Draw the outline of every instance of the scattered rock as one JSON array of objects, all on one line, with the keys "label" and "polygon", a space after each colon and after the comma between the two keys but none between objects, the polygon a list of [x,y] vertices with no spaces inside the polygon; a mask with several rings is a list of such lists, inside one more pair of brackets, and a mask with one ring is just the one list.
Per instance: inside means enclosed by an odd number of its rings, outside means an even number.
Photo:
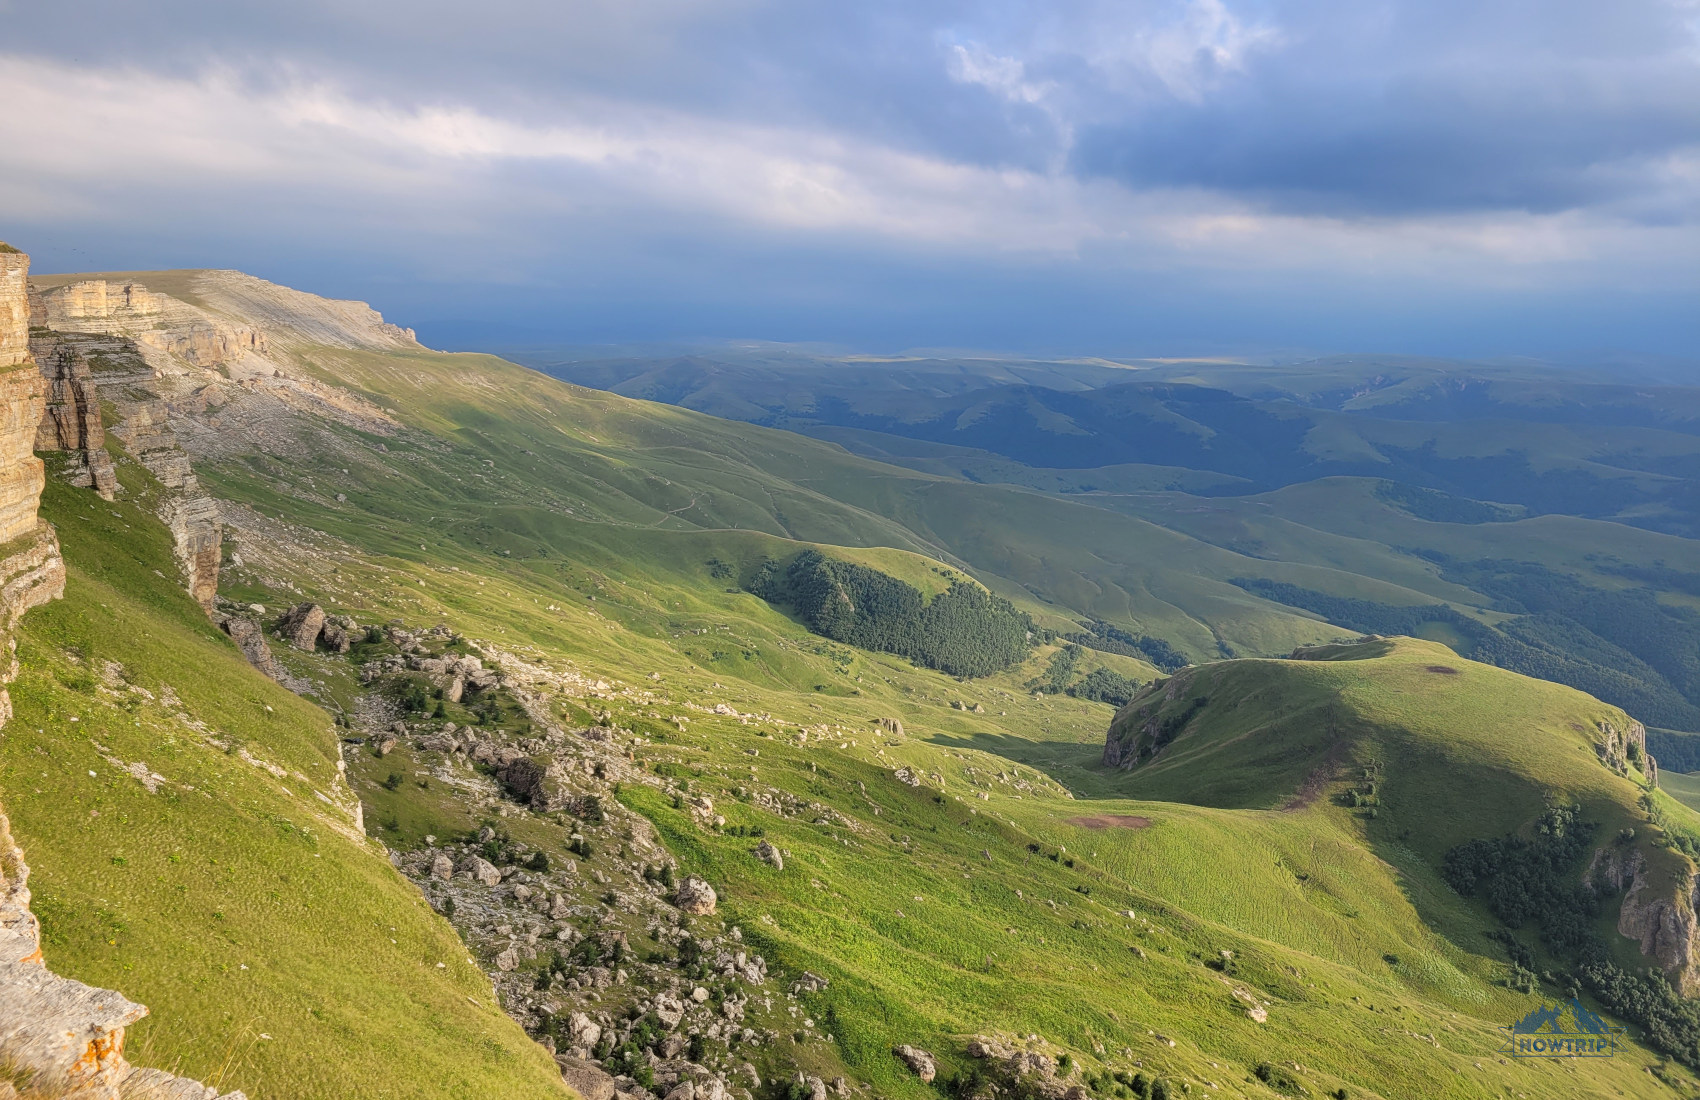
[{"label": "scattered rock", "polygon": [[601,1038],[602,1028],[586,1014],[576,1010],[570,1014],[568,1020],[568,1034],[573,1046],[595,1047]]},{"label": "scattered rock", "polygon": [[[895,1047],[893,1053],[901,1061],[925,1083],[931,1083],[936,1076],[937,1069],[935,1060],[932,1054],[924,1050],[907,1045]],[[824,1100],[824,1089],[822,1095],[818,1100]]]},{"label": "scattered rock", "polygon": [[567,1055],[557,1055],[555,1060],[561,1071],[564,1081],[585,1100],[615,1100],[615,1079],[593,1063]]},{"label": "scattered rock", "polygon": [[326,614],[323,608],[315,603],[307,602],[295,605],[279,619],[276,628],[277,633],[297,648],[310,651],[315,648],[325,623]]},{"label": "scattered rock", "polygon": [[501,883],[501,872],[486,860],[476,855],[471,855],[462,860],[459,869],[475,880],[486,886],[493,887]]},{"label": "scattered rock", "polygon": [[710,915],[716,911],[718,899],[714,890],[706,881],[697,876],[691,875],[681,881],[676,889],[674,900],[675,906],[685,912],[695,915]]},{"label": "scattered rock", "polygon": [[339,621],[332,620],[325,623],[321,631],[319,640],[328,650],[340,654],[346,654],[352,648],[356,627],[350,627]]},{"label": "scattered rock", "polygon": [[458,747],[458,741],[446,731],[428,735],[419,743],[424,750],[448,753],[453,753]]},{"label": "scattered rock", "polygon": [[685,1011],[682,1003],[676,998],[669,994],[664,993],[657,996],[654,1002],[653,1011],[662,1024],[670,1029],[677,1027],[681,1021]]},{"label": "scattered rock", "polygon": [[227,633],[252,666],[271,679],[279,679],[280,672],[260,626],[251,620],[237,617],[223,619],[219,626]]},{"label": "scattered rock", "polygon": [[912,787],[918,787],[922,784],[917,773],[910,766],[904,766],[895,770],[893,774],[898,781]]}]

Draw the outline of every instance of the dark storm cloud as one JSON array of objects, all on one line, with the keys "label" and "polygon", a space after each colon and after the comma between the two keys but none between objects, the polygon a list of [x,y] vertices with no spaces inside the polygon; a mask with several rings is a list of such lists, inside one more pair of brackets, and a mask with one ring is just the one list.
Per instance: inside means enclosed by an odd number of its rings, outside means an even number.
[{"label": "dark storm cloud", "polygon": [[0,67],[11,109],[0,112],[0,236],[36,238],[38,255],[60,266],[256,265],[297,280],[318,269],[338,292],[389,298],[396,308],[438,310],[462,287],[516,327],[627,325],[635,336],[711,324],[792,336],[800,319],[832,334],[922,339],[931,322],[967,343],[975,326],[1012,345],[1065,329],[1100,348],[1182,323],[1208,338],[1284,327],[1312,301],[1361,303],[1355,326],[1404,336],[1468,302],[1479,333],[1503,301],[1508,335],[1555,332],[1574,318],[1672,348],[1695,336],[1676,305],[1695,288],[1700,234],[1700,0],[1478,0],[951,0],[935,3],[823,0],[294,0],[290,3],[100,0],[61,5],[0,0]]}]

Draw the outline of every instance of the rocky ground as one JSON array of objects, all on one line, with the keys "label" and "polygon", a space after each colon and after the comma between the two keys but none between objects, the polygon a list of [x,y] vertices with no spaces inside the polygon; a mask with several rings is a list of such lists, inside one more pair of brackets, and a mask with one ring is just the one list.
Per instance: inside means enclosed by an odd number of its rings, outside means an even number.
[{"label": "rocky ground", "polygon": [[[567,1080],[590,1100],[723,1100],[784,1092],[808,1100],[863,1091],[843,1077],[796,1072],[799,1052],[811,1067],[835,1060],[830,1038],[806,1013],[798,994],[825,988],[825,979],[809,973],[779,974],[745,940],[743,929],[720,918],[713,885],[680,872],[647,819],[623,807],[616,794],[622,784],[668,785],[632,761],[642,736],[608,722],[571,729],[559,723],[553,704],[562,697],[590,704],[620,693],[675,710],[695,707],[527,662],[488,643],[474,644],[442,625],[422,630],[366,626],[305,603],[269,617],[231,606],[223,624],[258,667],[285,676],[271,648],[313,652],[317,662],[350,661],[362,695],[343,717],[345,752],[354,786],[415,784],[486,824],[457,836],[425,836],[423,846],[391,849],[391,861],[457,929],[508,1014],[555,1054]],[[825,813],[849,828],[842,816],[775,789],[751,791],[754,803],[787,816]],[[562,843],[553,849],[514,838],[520,821],[549,826]],[[704,830],[725,824],[708,798],[698,796],[685,803]],[[460,724],[448,718],[446,704],[475,708],[481,724]],[[782,850],[763,840],[751,850],[755,857],[783,867]],[[368,821],[368,830],[383,837],[385,824]]]}]

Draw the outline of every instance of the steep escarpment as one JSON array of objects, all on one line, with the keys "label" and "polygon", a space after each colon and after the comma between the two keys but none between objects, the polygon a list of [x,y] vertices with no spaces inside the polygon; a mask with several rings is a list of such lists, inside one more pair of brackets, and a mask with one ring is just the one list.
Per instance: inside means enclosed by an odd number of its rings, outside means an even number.
[{"label": "steep escarpment", "polygon": [[[108,498],[118,485],[103,439],[108,430],[165,487],[157,511],[175,536],[179,564],[192,597],[209,610],[217,587],[222,534],[216,502],[200,488],[189,459],[171,427],[171,414],[161,386],[244,355],[261,345],[256,333],[223,329],[200,320],[190,308],[136,286],[112,288],[102,281],[88,281],[30,296],[30,346],[50,387],[47,413],[38,430],[40,449],[69,452],[71,459],[63,473],[72,484],[90,486]],[[114,424],[102,425],[101,404],[106,403],[116,412]]]},{"label": "steep escarpment", "polygon": [[[125,1029],[146,1015],[148,1010],[117,993],[58,976],[44,966],[39,923],[30,908],[29,869],[0,806],[0,1096],[50,1095],[92,1100],[151,1097],[201,1100],[217,1093],[198,1082],[128,1064],[123,1055]],[[30,355],[25,290],[28,256],[0,244],[0,378],[0,501],[8,552],[0,561],[0,635],[5,639],[4,666],[0,668],[0,727],[11,717],[11,703],[4,687],[18,676],[14,632],[24,612],[64,594],[65,570],[54,529],[38,519],[43,464],[30,453],[42,418],[46,382]],[[91,430],[86,414],[68,416],[63,429],[98,448],[98,411]]]},{"label": "steep escarpment", "polygon": [[[117,484],[102,438],[110,432],[166,489],[156,510],[176,538],[179,565],[191,594],[209,612],[217,589],[224,531],[216,500],[201,487],[192,462],[197,457],[259,453],[293,458],[349,449],[350,441],[324,429],[331,424],[378,436],[393,435],[398,425],[382,408],[301,368],[291,351],[304,346],[370,350],[420,350],[412,332],[387,323],[365,303],[326,300],[230,271],[161,274],[171,292],[155,290],[136,278],[39,277],[29,281],[30,346],[49,385],[47,414],[39,430],[38,448],[67,453],[64,477],[108,495]],[[112,424],[101,424],[101,406],[113,411]]]},{"label": "steep escarpment", "polygon": [[70,484],[94,489],[104,499],[111,500],[119,486],[111,455],[105,448],[105,431],[102,421],[99,390],[87,359],[72,341],[54,334],[32,341],[31,347],[47,385],[45,413],[38,428],[35,446],[38,452],[63,452],[69,459],[61,474]]},{"label": "steep escarpment", "polygon": [[0,634],[4,647],[0,657],[0,725],[11,715],[10,704],[4,687],[16,674],[14,627],[26,610],[58,596],[63,592],[64,569],[54,529],[38,520],[38,505],[44,482],[44,464],[32,454],[43,407],[45,385],[30,353],[26,296],[28,256],[0,243]]}]

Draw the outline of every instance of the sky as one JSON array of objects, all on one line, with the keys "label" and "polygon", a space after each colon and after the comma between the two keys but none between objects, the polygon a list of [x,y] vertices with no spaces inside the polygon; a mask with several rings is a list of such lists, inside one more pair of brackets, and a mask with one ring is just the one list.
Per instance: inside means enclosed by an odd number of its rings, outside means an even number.
[{"label": "sky", "polygon": [[816,342],[871,351],[929,347],[1126,356],[1359,351],[1562,358],[1607,352],[1700,359],[1700,0],[944,0],[290,0],[80,0],[76,4],[0,1],[0,237],[31,253],[39,271],[231,267],[322,294],[367,300],[438,347],[566,345],[737,339]]}]

